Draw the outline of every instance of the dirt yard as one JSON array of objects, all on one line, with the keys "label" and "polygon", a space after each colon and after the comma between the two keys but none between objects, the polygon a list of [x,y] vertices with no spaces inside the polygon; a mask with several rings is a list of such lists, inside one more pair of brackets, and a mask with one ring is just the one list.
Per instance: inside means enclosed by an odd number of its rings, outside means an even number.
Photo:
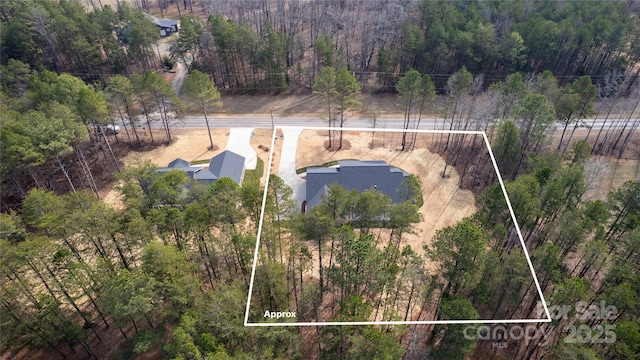
[{"label": "dirt yard", "polygon": [[[423,193],[424,203],[420,210],[425,220],[418,224],[415,235],[406,235],[406,244],[410,245],[416,252],[423,253],[421,245],[429,243],[436,230],[454,224],[463,218],[476,212],[475,199],[471,191],[458,188],[459,176],[455,170],[450,167],[447,171],[448,177],[443,179],[441,175],[446,163],[439,155],[431,153],[422,146],[418,146],[414,151],[400,151],[395,149],[400,138],[401,133],[376,132],[376,144],[383,140],[385,145],[370,150],[369,146],[372,139],[372,132],[364,132],[344,131],[344,137],[351,145],[349,150],[331,151],[325,150],[322,145],[327,138],[327,131],[306,130],[301,133],[298,142],[298,150],[296,156],[296,168],[306,167],[342,159],[383,160],[392,165],[419,176],[423,183]],[[418,144],[425,144],[434,135],[430,134],[418,134]]]},{"label": "dirt yard", "polygon": [[592,166],[587,168],[585,177],[587,186],[587,190],[582,199],[586,201],[601,200],[606,200],[606,196],[608,192],[621,186],[627,181],[631,181],[640,180],[640,160],[624,159],[618,160],[614,158],[604,157],[598,157],[593,159]]},{"label": "dirt yard", "polygon": [[[217,112],[228,115],[235,115],[254,114],[257,116],[269,116],[272,110],[276,117],[290,117],[294,116],[307,117],[319,117],[326,116],[326,106],[320,96],[312,95],[281,95],[277,96],[269,95],[235,95],[223,94],[222,99],[223,104],[222,108],[216,110]],[[363,94],[359,96],[362,103],[362,108],[358,111],[351,112],[351,117],[371,117],[374,112],[380,117],[403,117],[402,108],[398,105],[399,100],[395,94],[373,95],[375,94]],[[431,116],[425,111],[424,117]]]},{"label": "dirt yard", "polygon": [[131,164],[138,160],[144,161],[147,160],[160,167],[167,166],[169,162],[178,157],[191,162],[198,160],[209,159],[225,150],[229,133],[229,129],[211,129],[212,139],[216,149],[212,151],[208,149],[210,144],[207,129],[175,129],[171,131],[174,142],[167,146],[161,146],[150,151],[141,152],[131,151],[123,160],[125,164]]},{"label": "dirt yard", "polygon": [[[264,173],[266,174],[269,164],[268,164],[271,142],[273,133],[272,129],[261,129],[254,129],[253,133],[256,135],[251,138],[250,142],[252,146],[256,152],[257,156],[264,162],[265,166]],[[276,172],[272,170],[278,168],[279,161],[279,157],[275,152],[274,154],[271,167],[272,173]],[[264,184],[265,176],[261,177],[261,183]]]}]

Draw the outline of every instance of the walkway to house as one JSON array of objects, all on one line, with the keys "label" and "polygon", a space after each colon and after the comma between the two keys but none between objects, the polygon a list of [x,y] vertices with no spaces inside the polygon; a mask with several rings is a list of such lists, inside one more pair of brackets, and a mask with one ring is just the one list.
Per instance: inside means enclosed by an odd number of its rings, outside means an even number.
[{"label": "walkway to house", "polygon": [[257,160],[257,155],[250,143],[250,141],[254,128],[231,128],[229,133],[226,150],[236,153],[245,157],[245,169],[249,170],[253,170],[256,168]]},{"label": "walkway to house", "polygon": [[293,189],[294,197],[300,206],[306,198],[305,180],[296,174],[296,167],[295,162],[298,138],[302,130],[301,128],[284,128],[283,131],[284,140],[283,140],[281,156],[279,165],[278,174],[283,180],[288,185]]}]

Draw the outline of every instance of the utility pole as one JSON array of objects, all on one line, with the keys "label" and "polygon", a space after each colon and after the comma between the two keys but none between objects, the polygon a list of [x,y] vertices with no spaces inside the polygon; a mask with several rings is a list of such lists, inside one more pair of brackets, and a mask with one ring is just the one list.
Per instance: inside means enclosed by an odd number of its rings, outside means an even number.
[{"label": "utility pole", "polygon": [[272,131],[273,131],[275,127],[274,124],[274,119],[273,106],[271,109],[271,117]]}]

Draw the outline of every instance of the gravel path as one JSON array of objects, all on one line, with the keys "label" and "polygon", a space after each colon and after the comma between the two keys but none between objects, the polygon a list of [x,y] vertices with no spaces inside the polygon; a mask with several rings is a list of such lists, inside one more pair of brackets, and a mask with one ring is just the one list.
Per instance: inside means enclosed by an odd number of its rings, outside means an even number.
[{"label": "gravel path", "polygon": [[295,163],[298,138],[303,129],[296,128],[295,129],[287,128],[283,130],[284,141],[283,139],[282,150],[278,171],[278,175],[293,189],[294,197],[300,206],[306,198],[305,180],[296,174],[296,163]]},{"label": "gravel path", "polygon": [[175,71],[175,75],[172,81],[172,85],[174,89],[175,92],[179,94],[181,90],[183,82],[187,74],[187,70],[182,63],[178,62],[176,62]]},{"label": "gravel path", "polygon": [[245,169],[249,170],[253,170],[256,168],[257,160],[257,155],[250,143],[250,141],[254,128],[231,128],[228,139],[226,149],[245,157]]}]

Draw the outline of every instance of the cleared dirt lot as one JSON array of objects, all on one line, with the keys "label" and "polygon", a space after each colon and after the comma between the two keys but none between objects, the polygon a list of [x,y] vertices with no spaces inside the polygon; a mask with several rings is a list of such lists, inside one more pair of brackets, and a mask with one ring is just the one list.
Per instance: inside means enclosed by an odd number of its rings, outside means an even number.
[{"label": "cleared dirt lot", "polygon": [[593,201],[594,200],[606,200],[606,196],[608,192],[619,187],[628,181],[640,180],[640,160],[628,159],[623,159],[619,160],[614,158],[604,157],[596,157],[593,162],[593,169],[587,169],[586,180],[587,186],[587,190],[583,196],[583,200]]},{"label": "cleared dirt lot", "polygon": [[210,144],[208,134],[206,129],[176,129],[171,131],[174,141],[170,145],[160,146],[152,150],[143,152],[131,151],[123,160],[125,164],[130,164],[138,160],[148,160],[159,167],[166,166],[171,161],[178,157],[191,162],[198,160],[208,159],[220,153],[226,149],[227,140],[229,133],[229,129],[212,129],[211,132],[215,150],[208,150]]}]

